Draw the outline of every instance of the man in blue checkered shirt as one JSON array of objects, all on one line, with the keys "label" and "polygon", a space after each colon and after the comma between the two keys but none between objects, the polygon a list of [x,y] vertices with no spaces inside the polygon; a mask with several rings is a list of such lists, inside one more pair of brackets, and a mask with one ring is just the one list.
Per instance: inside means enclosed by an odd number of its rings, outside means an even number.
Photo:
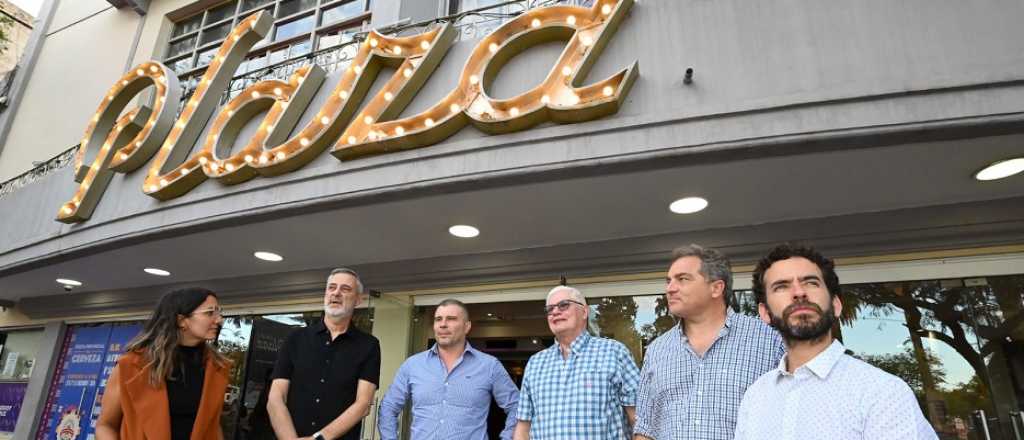
[{"label": "man in blue checkered shirt", "polygon": [[734,313],[729,306],[732,282],[730,263],[721,252],[691,244],[675,250],[667,276],[666,297],[670,313],[679,318],[680,323],[653,341],[645,354],[637,402],[637,420],[634,430],[634,440],[671,440],[686,439],[703,440],[732,439],[737,421],[738,409],[745,391],[758,377],[777,366],[785,350],[779,334],[757,318]]},{"label": "man in blue checkered shirt", "polygon": [[580,290],[560,285],[548,293],[545,310],[549,327],[556,338],[556,344],[532,356],[525,369],[521,390],[514,440],[627,440],[636,415],[634,411],[639,372],[628,349],[619,341],[591,336],[585,332],[590,311]]}]

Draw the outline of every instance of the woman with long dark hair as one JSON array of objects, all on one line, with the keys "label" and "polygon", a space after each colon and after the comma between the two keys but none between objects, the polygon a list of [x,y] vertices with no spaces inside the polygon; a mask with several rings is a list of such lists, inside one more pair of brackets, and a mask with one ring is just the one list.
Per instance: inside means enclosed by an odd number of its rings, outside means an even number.
[{"label": "woman with long dark hair", "polygon": [[216,338],[223,321],[222,313],[216,296],[212,291],[201,288],[187,288],[165,294],[140,334],[129,343],[109,377],[102,401],[102,409],[95,431],[97,440],[219,440],[223,438],[219,421],[229,374],[229,361],[207,342]]}]

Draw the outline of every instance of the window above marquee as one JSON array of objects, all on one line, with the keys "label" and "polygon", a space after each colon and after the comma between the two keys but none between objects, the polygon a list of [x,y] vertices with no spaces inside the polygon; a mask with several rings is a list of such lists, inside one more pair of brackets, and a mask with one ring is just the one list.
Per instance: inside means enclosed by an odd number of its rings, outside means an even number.
[{"label": "window above marquee", "polygon": [[271,33],[253,49],[248,60],[239,67],[238,76],[284,60],[307,55],[315,50],[325,49],[351,40],[351,36],[363,29],[369,21],[368,0],[231,0],[219,4],[175,23],[163,57],[164,63],[173,70],[187,83],[199,77],[213,58],[218,48],[234,26],[249,15],[266,10],[275,20]]}]

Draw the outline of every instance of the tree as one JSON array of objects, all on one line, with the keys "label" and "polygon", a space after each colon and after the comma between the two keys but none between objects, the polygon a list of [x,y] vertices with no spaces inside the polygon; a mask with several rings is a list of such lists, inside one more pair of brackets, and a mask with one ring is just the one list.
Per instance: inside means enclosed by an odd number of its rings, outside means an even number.
[{"label": "tree", "polygon": [[[922,370],[913,349],[907,348],[902,353],[874,355],[862,355],[857,357],[870,364],[898,377],[908,384],[920,400],[924,395],[924,381]],[[946,376],[941,359],[926,351],[926,365],[936,385],[945,383]]]}]

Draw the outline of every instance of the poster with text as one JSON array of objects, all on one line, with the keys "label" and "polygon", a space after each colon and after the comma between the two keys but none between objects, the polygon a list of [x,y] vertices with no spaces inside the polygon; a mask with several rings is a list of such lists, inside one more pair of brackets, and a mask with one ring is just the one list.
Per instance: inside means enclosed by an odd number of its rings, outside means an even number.
[{"label": "poster with text", "polygon": [[90,421],[87,427],[83,427],[83,431],[80,438],[92,439],[102,406],[101,404],[104,391],[111,372],[116,365],[118,358],[124,352],[124,348],[141,330],[143,326],[139,323],[113,325],[111,329],[106,351],[105,352],[103,365],[95,395],[96,396],[90,411],[91,415],[89,419]]},{"label": "poster with text", "polygon": [[70,440],[85,439],[82,422],[83,414],[88,415],[94,402],[111,329],[109,324],[99,326],[81,326],[70,329],[71,335],[65,348],[63,363],[56,377],[56,391],[52,396],[53,402],[49,403],[44,426],[40,433],[45,439]]},{"label": "poster with text", "polygon": [[0,383],[0,432],[7,433],[13,433],[25,394],[28,383],[21,383],[7,382],[5,383]]}]

